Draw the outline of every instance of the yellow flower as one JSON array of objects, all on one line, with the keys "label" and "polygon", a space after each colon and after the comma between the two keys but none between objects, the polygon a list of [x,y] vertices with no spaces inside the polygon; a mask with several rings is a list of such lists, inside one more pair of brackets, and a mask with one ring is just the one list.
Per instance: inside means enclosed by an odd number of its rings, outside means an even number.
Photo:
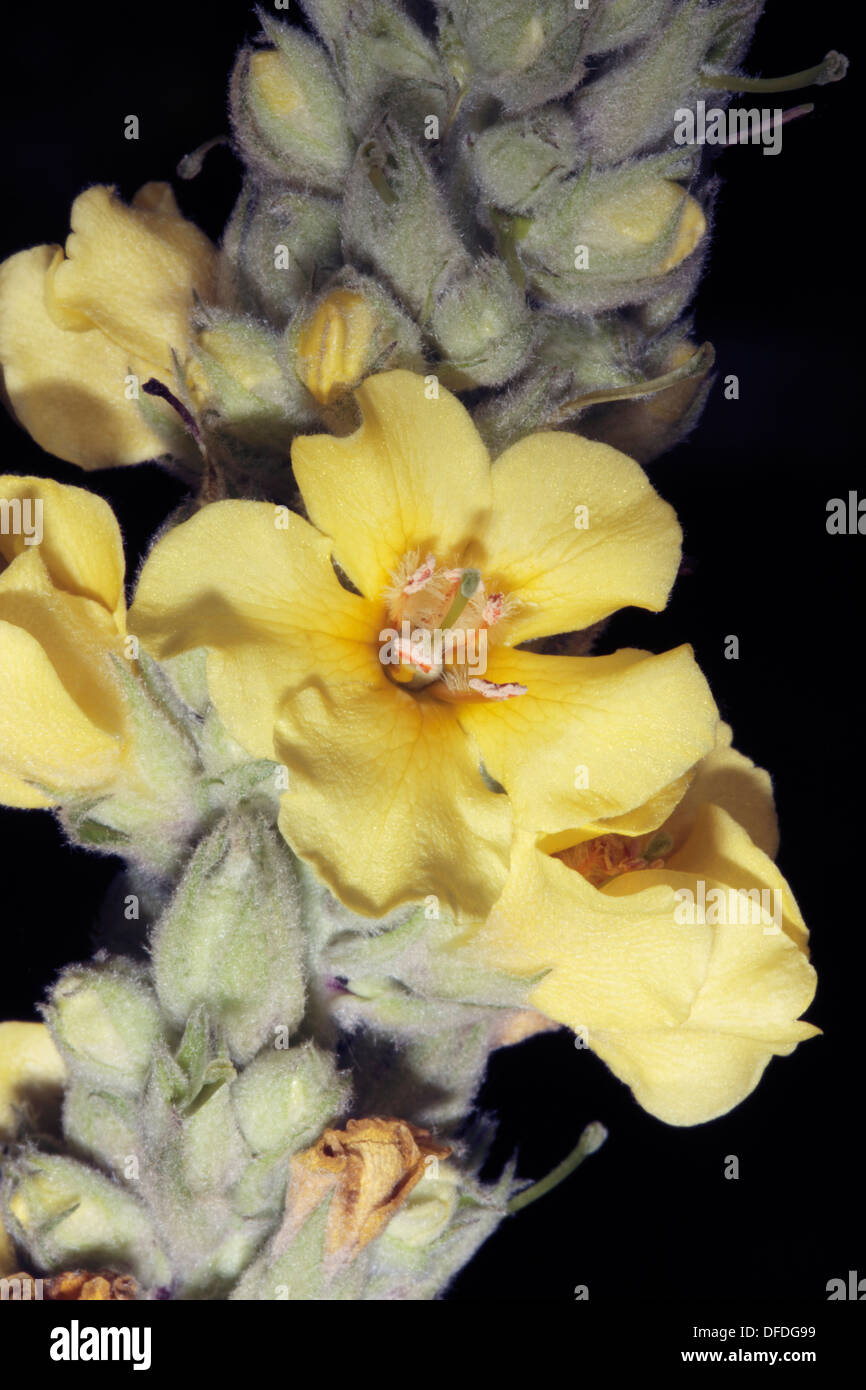
[{"label": "yellow flower", "polygon": [[523,830],[516,836],[511,873],[502,897],[484,924],[463,937],[464,949],[520,976],[546,972],[529,994],[529,1002],[549,1018],[566,1024],[626,1082],[644,1109],[673,1125],[705,1122],[727,1112],[753,1091],[772,1055],[785,1055],[820,1030],[798,1019],[814,997],[816,974],[808,962],[806,929],[789,888],[770,857],[777,843],[769,777],[730,747],[730,730],[723,726],[716,750],[703,761],[686,796],[658,830],[632,837],[594,826],[555,851]]},{"label": "yellow flower", "polygon": [[[232,734],[254,756],[275,758],[289,770],[280,823],[287,840],[352,908],[375,915],[434,893],[472,912],[487,911],[501,890],[511,839],[510,805],[547,834],[630,811],[686,772],[713,746],[716,710],[688,647],[655,657],[633,649],[595,658],[554,656],[518,649],[515,644],[591,625],[625,604],[663,608],[678,565],[680,533],[674,515],[630,458],[566,433],[535,434],[510,448],[493,466],[465,408],[446,391],[428,400],[422,378],[399,370],[372,376],[357,391],[363,424],[349,437],[296,438],[291,457],[310,521],[265,504],[233,501],[211,505],[161,539],[144,567],[130,622],[143,640],[164,655],[207,646],[211,696]],[[479,763],[509,795],[498,794],[483,777]],[[331,557],[356,591],[339,582]]]},{"label": "yellow flower", "polygon": [[359,382],[369,364],[378,321],[364,295],[340,287],[328,294],[302,326],[297,341],[297,374],[319,404],[328,405]]},{"label": "yellow flower", "polygon": [[39,478],[0,476],[0,802],[16,807],[46,807],[67,794],[89,792],[112,782],[125,752],[125,703],[111,655],[122,657],[125,628],[124,561],[120,532],[107,503],[85,490]]},{"label": "yellow flower", "polygon": [[88,188],[74,201],[65,255],[59,246],[40,246],[16,254],[0,265],[0,357],[8,398],[18,420],[45,450],[88,469],[139,462],[166,453],[165,442],[146,421],[134,393],[151,376],[170,386],[174,380],[173,351],[184,364],[189,351],[189,318],[194,292],[206,299],[213,290],[216,252],[206,237],[181,215],[168,184],[145,184],[127,208],[109,187]]}]

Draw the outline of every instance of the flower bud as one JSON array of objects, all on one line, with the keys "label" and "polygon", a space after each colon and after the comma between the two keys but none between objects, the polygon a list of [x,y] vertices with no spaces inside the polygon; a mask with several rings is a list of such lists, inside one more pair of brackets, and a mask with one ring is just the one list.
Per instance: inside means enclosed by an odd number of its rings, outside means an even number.
[{"label": "flower bud", "polygon": [[565,184],[540,208],[515,246],[532,288],[559,310],[592,312],[641,302],[654,294],[657,283],[692,254],[706,233],[706,220],[700,204],[673,179],[662,176],[669,159],[648,160],[631,167],[597,173],[587,172]]},{"label": "flower bud", "polygon": [[593,55],[599,55],[624,47],[659,31],[671,8],[672,0],[606,0],[603,4],[594,7],[593,20],[587,40],[587,51]]},{"label": "flower bud", "polygon": [[274,1028],[283,1027],[290,1033],[299,1023],[304,1007],[303,945],[300,934],[298,892],[287,848],[264,818],[253,812],[240,812],[222,821],[197,847],[170,905],[153,930],[153,968],[157,992],[164,1012],[175,1025],[181,1028],[199,1004],[206,1008],[211,1024],[221,1031],[233,1060],[248,1062],[274,1034]]},{"label": "flower bud", "polygon": [[90,1080],[76,1080],[68,1088],[64,1099],[63,1120],[64,1135],[80,1152],[90,1155],[119,1175],[124,1177],[127,1160],[140,1157],[141,1141],[136,1122],[136,1106],[130,1098],[94,1089]]},{"label": "flower bud", "polygon": [[312,1142],[326,1125],[339,1113],[348,1098],[348,1081],[336,1072],[332,1056],[317,1049],[311,1042],[302,1047],[282,1050],[272,1047],[261,1052],[241,1073],[232,1085],[231,1091],[235,1114],[242,1133],[254,1154],[294,1151]]},{"label": "flower bud", "polygon": [[457,271],[469,269],[470,261],[449,218],[445,202],[425,159],[400,129],[387,118],[380,123],[372,137],[362,143],[348,178],[343,206],[343,234],[346,260],[371,264],[417,317],[425,315],[435,294]]},{"label": "flower bud", "polygon": [[245,309],[267,318],[278,330],[284,327],[301,298],[306,295],[314,276],[339,268],[342,261],[339,218],[340,206],[337,200],[284,189],[277,183],[260,184],[247,180],[224,235],[220,279],[221,301],[241,311]]},{"label": "flower bud", "polygon": [[502,261],[482,258],[468,274],[452,281],[436,305],[431,316],[430,329],[444,360],[440,374],[445,384],[459,390],[481,385],[499,385],[514,376],[526,362],[532,342],[532,323],[523,292],[515,285]]},{"label": "flower bud", "polygon": [[242,50],[232,79],[231,106],[235,133],[248,159],[278,178],[337,194],[353,157],[353,143],[346,119],[345,101],[326,53],[317,42],[300,31],[262,16],[262,24],[274,48]]},{"label": "flower bud", "polygon": [[64,1157],[27,1152],[12,1159],[6,1168],[2,1193],[4,1218],[15,1241],[25,1248],[35,1265],[51,1270],[88,1265],[99,1267],[108,1261],[116,1270],[130,1270],[142,1284],[149,1287],[168,1282],[171,1275],[167,1259],[157,1243],[147,1212],[137,1199],[114,1182],[82,1164]]},{"label": "flower bud", "polygon": [[508,110],[521,110],[546,103],[571,91],[583,77],[582,49],[590,21],[589,9],[578,9],[571,0],[440,0],[440,7],[447,12],[462,41],[472,75],[482,88],[496,96]]},{"label": "flower bud", "polygon": [[451,1222],[458,1205],[460,1173],[449,1161],[437,1163],[411,1191],[404,1206],[389,1223],[385,1236],[388,1242],[397,1242],[411,1248],[425,1247],[438,1238]]},{"label": "flower bud", "polygon": [[[581,434],[608,444],[644,464],[649,463],[685,438],[694,426],[704,406],[712,382],[705,371],[683,378],[647,397],[607,404],[581,422]],[[694,359],[699,348],[688,340],[674,343],[668,340],[662,353],[652,354],[647,375],[655,376],[675,371]]]},{"label": "flower bud", "polygon": [[347,289],[336,289],[327,294],[300,326],[296,339],[296,373],[313,396],[321,405],[327,405],[358,384],[375,358],[377,320],[370,305],[363,295]]},{"label": "flower bud", "polygon": [[301,0],[304,9],[326,43],[346,91],[350,126],[359,139],[366,134],[372,121],[384,110],[397,111],[406,130],[419,130],[428,114],[444,122],[450,98],[447,78],[434,45],[404,11],[404,7],[389,0]]},{"label": "flower bud", "polygon": [[111,1092],[133,1095],[143,1088],[150,1066],[152,1050],[162,1031],[158,1005],[142,968],[117,957],[113,962],[66,970],[52,991],[45,1013],[47,1021],[72,1077]]},{"label": "flower bud", "polygon": [[280,358],[280,341],[277,335],[253,319],[225,315],[215,319],[214,324],[197,335],[194,356],[187,373],[192,393],[211,428],[219,428],[251,445],[273,449],[284,455],[290,436],[301,426],[312,424],[314,419],[298,389],[285,371]]},{"label": "flower bud", "polygon": [[512,212],[526,212],[573,170],[579,156],[572,119],[565,112],[553,107],[520,120],[502,121],[483,131],[477,138],[472,148],[473,168],[482,193],[496,208]]}]

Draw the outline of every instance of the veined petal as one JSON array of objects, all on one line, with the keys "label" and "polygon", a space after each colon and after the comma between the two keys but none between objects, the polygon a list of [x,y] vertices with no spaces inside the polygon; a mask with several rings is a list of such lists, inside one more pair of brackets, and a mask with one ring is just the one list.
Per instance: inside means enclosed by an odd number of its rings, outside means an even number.
[{"label": "veined petal", "polygon": [[57,266],[51,290],[58,306],[89,321],[128,354],[133,352],[166,373],[172,373],[172,348],[183,358],[189,344],[189,322],[194,290],[204,300],[212,294],[216,259],[215,249],[201,231],[181,216],[168,185],[145,185],[130,208],[123,204],[110,188],[96,186],[85,191],[74,201],[70,219],[72,230],[66,245],[66,260]]},{"label": "veined petal", "polygon": [[456,707],[460,723],[476,737],[487,772],[508,791],[518,823],[540,835],[550,835],[623,814],[647,802],[693,767],[714,745],[717,712],[707,686],[688,646],[657,656],[629,649],[601,657],[548,656],[510,648],[492,648],[487,665],[487,678],[498,683],[516,682],[527,687],[527,694],[500,702],[462,704]]},{"label": "veined petal", "polygon": [[579,1031],[614,1030],[644,1027],[670,1027],[685,1020],[705,974],[710,952],[710,929],[688,931],[674,922],[674,892],[660,881],[624,907],[589,885],[577,872],[535,849],[530,835],[518,831],[512,848],[511,870],[504,892],[483,925],[472,929],[461,941],[465,948],[518,977],[547,972],[530,993],[529,1002],[544,1015]]},{"label": "veined petal", "polygon": [[290,845],[312,863],[323,879],[349,907],[364,914],[380,916],[402,903],[434,896],[470,913],[484,914],[499,894],[507,871],[511,825],[507,798],[489,791],[480,774],[476,750],[458,726],[451,711],[431,701],[419,700],[391,686],[380,670],[379,683],[329,683],[318,675],[286,702],[275,735],[277,755],[289,770],[289,790],[282,800],[279,826]]},{"label": "veined petal", "polygon": [[227,500],[202,508],[192,519],[171,530],[158,541],[144,565],[129,618],[130,627],[157,657],[170,657],[197,647],[208,647],[208,682],[214,703],[232,735],[256,757],[274,757],[273,729],[284,695],[311,678],[384,680],[378,660],[378,633],[382,622],[380,608],[341,587],[330,560],[331,543],[298,515],[266,503]]},{"label": "veined petal", "polygon": [[411,552],[435,553],[441,562],[456,563],[487,518],[491,500],[489,456],[465,407],[446,390],[440,389],[438,399],[427,399],[422,377],[401,370],[369,376],[356,391],[363,424],[351,436],[338,438],[326,434],[296,438],[291,449],[294,470],[310,519],[333,540],[336,559],[355,585],[370,599],[381,594],[402,557]]},{"label": "veined petal", "polygon": [[35,517],[32,505],[41,501],[41,539],[36,545],[23,534],[0,534],[0,554],[10,567],[3,576],[9,580],[16,558],[38,550],[53,584],[63,591],[100,602],[113,616],[118,630],[123,631],[125,620],[124,576],[125,566],[120,531],[111,508],[99,497],[85,489],[59,484],[48,479],[0,475],[0,502],[31,502],[31,522]]},{"label": "veined petal", "polygon": [[680,563],[681,532],[673,509],[657,495],[639,464],[613,448],[564,432],[543,432],[524,438],[507,450],[492,466],[493,511],[483,538],[492,585],[508,593],[520,605],[508,623],[508,641],[514,643],[588,627],[622,607],[633,605],[656,611],[664,607]]},{"label": "veined petal", "polygon": [[141,462],[165,454],[165,443],[146,425],[134,399],[126,399],[126,381],[128,374],[153,375],[152,371],[95,328],[72,332],[59,327],[46,310],[45,293],[46,277],[54,260],[62,255],[58,247],[42,246],[16,254],[0,265],[0,355],[6,391],[18,421],[43,449],[69,462],[90,469]]}]

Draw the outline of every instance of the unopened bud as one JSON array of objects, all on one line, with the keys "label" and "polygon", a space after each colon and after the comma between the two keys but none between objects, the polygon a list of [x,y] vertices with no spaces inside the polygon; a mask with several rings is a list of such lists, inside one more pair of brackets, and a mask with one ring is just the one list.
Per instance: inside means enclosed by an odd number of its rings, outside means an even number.
[{"label": "unopened bud", "polygon": [[119,958],[111,963],[66,970],[51,994],[46,1019],[73,1078],[85,1080],[94,1086],[122,1094],[135,1094],[142,1089],[150,1067],[152,1050],[162,1032],[158,1005],[142,968]]},{"label": "unopened bud", "polygon": [[232,1099],[238,1124],[254,1154],[278,1151],[294,1151],[311,1143],[328,1123],[339,1113],[348,1096],[348,1083],[336,1072],[332,1056],[308,1044],[300,1048],[263,1050],[242,1072],[232,1085]]}]

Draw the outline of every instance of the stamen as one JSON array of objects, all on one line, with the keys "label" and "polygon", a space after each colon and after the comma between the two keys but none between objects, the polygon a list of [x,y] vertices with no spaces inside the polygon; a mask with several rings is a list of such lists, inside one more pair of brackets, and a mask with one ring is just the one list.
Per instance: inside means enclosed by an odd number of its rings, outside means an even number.
[{"label": "stamen", "polygon": [[498,683],[478,678],[473,678],[468,681],[468,687],[479,694],[486,700],[504,700],[527,694],[528,687],[517,683]]},{"label": "stamen", "polygon": [[446,629],[453,624],[463,611],[477,590],[481,581],[481,574],[479,570],[470,568],[465,570],[456,594],[449,608],[442,621],[441,626]]},{"label": "stamen", "polygon": [[403,586],[402,591],[403,595],[410,595],[420,591],[428,584],[435,571],[435,557],[431,554],[426,557],[423,564],[418,567]]},{"label": "stamen", "polygon": [[505,607],[505,601],[503,593],[497,593],[489,596],[484,606],[482,613],[482,619],[484,623],[488,628],[494,626],[502,617]]}]

